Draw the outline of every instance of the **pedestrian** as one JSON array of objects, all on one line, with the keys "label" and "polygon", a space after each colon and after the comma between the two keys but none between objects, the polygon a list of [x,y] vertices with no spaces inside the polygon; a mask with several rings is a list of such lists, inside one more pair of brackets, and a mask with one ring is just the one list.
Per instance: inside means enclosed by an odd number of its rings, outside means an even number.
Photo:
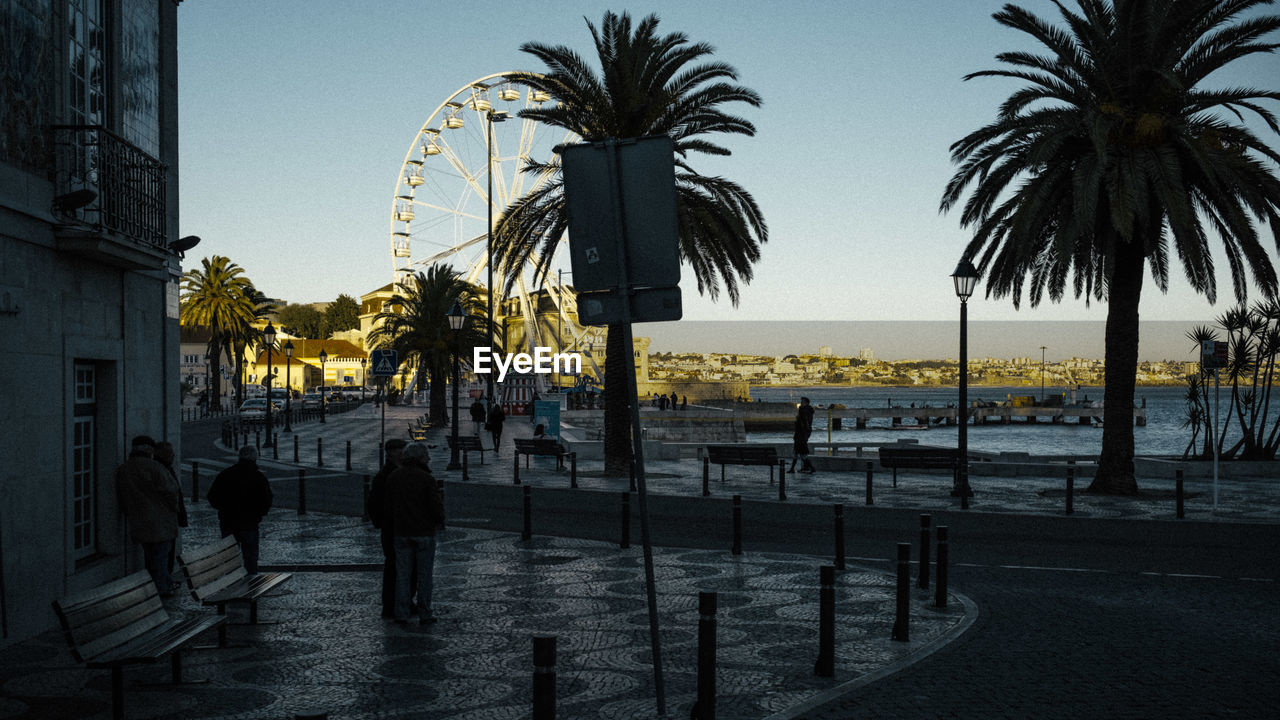
[{"label": "pedestrian", "polygon": [[506,416],[499,403],[494,403],[490,409],[487,419],[487,424],[493,440],[493,451],[496,456],[499,452],[501,437]]},{"label": "pedestrian", "polygon": [[688,401],[687,399],[687,395],[682,396],[681,403],[681,411],[687,410]]},{"label": "pedestrian", "polygon": [[374,527],[380,530],[381,545],[384,558],[381,593],[382,605],[381,616],[386,619],[395,619],[396,578],[396,558],[393,521],[387,504],[386,483],[391,474],[401,466],[403,452],[408,442],[400,438],[391,438],[384,446],[386,462],[371,481],[369,501],[369,516]]},{"label": "pedestrian", "polygon": [[470,414],[473,425],[473,433],[478,439],[481,435],[482,427],[485,421],[485,407],[483,402],[483,398],[476,398],[470,407]]},{"label": "pedestrian", "polygon": [[[436,533],[445,523],[444,507],[437,483],[428,467],[428,450],[425,444],[414,442],[403,450],[402,466],[388,476],[385,502],[393,526],[396,557],[396,596],[394,614],[396,623],[407,624],[412,607],[418,611],[420,625],[436,622],[431,606]],[[413,568],[417,571],[416,602],[412,602],[411,578]]]},{"label": "pedestrian", "polygon": [[[189,526],[188,518],[180,483],[178,479],[176,470],[173,464],[175,460],[175,449],[172,443],[165,441],[161,441],[155,446],[154,459],[162,465],[171,479],[173,485],[178,491],[177,495],[178,507],[178,528],[185,528]],[[171,576],[174,569],[176,550],[176,541],[170,547],[168,555],[167,569]]]},{"label": "pedestrian", "polygon": [[810,460],[808,442],[812,429],[814,410],[807,397],[802,396],[795,421],[793,440],[793,460],[790,470],[794,472],[797,460],[801,461],[802,466],[799,472],[812,473],[816,471]]},{"label": "pedestrian", "polygon": [[126,517],[132,539],[142,546],[145,565],[162,597],[170,597],[174,591],[171,573],[168,569],[168,557],[178,532],[179,489],[162,465],[153,458],[156,442],[150,436],[140,435],[132,439],[130,455],[117,471],[116,480],[118,502]]},{"label": "pedestrian", "polygon": [[234,536],[241,550],[246,573],[257,574],[259,554],[259,524],[272,505],[273,495],[266,477],[257,466],[258,452],[252,445],[245,445],[239,449],[239,461],[217,475],[206,496],[210,506],[218,510],[221,537]]},{"label": "pedestrian", "polygon": [[658,407],[659,411],[664,411],[667,409],[668,401],[668,397],[664,394],[658,396]]},{"label": "pedestrian", "polygon": [[669,403],[670,407],[673,411],[677,410],[678,406],[678,398],[677,394],[673,391],[670,397]]}]

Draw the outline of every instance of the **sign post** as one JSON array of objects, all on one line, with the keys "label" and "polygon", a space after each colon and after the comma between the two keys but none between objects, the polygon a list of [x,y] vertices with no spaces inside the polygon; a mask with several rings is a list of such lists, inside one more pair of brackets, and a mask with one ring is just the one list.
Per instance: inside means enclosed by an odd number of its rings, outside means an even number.
[{"label": "sign post", "polygon": [[1210,436],[1212,453],[1213,495],[1212,513],[1216,515],[1218,507],[1219,469],[1219,427],[1218,422],[1220,410],[1220,368],[1227,366],[1229,358],[1228,343],[1222,341],[1204,340],[1201,348],[1203,369],[1213,369],[1214,381],[1214,405]]},{"label": "sign post", "polygon": [[386,390],[387,380],[396,374],[398,363],[398,355],[395,349],[377,349],[370,352],[370,363],[373,375],[377,378],[380,385],[381,411],[380,447],[385,449],[385,417],[387,401],[387,394]]}]

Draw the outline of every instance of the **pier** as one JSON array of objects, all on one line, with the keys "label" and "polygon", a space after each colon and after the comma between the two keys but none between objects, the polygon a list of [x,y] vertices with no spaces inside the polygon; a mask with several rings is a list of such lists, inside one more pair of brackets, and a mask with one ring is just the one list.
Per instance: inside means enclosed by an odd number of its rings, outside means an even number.
[{"label": "pier", "polygon": [[[888,426],[913,426],[956,425],[960,416],[959,408],[952,407],[885,407],[881,408],[846,408],[838,409],[816,408],[815,426],[825,417],[830,418],[832,429],[842,429],[851,421],[854,429],[866,429],[872,420],[884,420]],[[1086,425],[1101,424],[1105,419],[1105,408],[1076,406],[1059,407],[999,405],[969,408],[968,421],[975,425],[1025,423],[1074,424]],[[794,421],[795,409],[789,404],[770,403],[758,409],[746,403],[733,409],[748,430],[784,427]],[[1134,407],[1133,422],[1140,427],[1147,425],[1147,411],[1145,407]]]}]

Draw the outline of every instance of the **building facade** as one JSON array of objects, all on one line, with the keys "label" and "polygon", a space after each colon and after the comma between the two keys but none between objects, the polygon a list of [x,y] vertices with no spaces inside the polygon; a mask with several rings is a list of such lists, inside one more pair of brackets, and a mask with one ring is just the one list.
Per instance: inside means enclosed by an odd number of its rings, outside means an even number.
[{"label": "building facade", "polygon": [[178,169],[176,3],[172,0],[5,0],[0,6],[0,284],[0,374],[25,382],[0,396],[0,413],[8,427],[0,436],[0,643],[23,639],[57,625],[50,601],[142,568],[141,554],[131,540],[116,501],[114,473],[127,454],[130,437],[141,434],[177,442],[180,434],[179,255],[190,242],[178,241]]}]

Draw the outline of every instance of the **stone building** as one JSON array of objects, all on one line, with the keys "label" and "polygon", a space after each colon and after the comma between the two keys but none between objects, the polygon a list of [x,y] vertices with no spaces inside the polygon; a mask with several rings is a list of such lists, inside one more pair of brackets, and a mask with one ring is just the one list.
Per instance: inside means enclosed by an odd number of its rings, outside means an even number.
[{"label": "stone building", "polygon": [[113,472],[126,456],[130,438],[141,433],[177,442],[180,433],[179,256],[197,240],[178,237],[178,168],[176,4],[174,0],[8,0],[0,3],[0,332],[0,375],[10,382],[0,401],[6,431],[0,434],[0,642],[16,641],[57,625],[50,601],[142,568],[141,553],[131,541],[116,501]]}]

